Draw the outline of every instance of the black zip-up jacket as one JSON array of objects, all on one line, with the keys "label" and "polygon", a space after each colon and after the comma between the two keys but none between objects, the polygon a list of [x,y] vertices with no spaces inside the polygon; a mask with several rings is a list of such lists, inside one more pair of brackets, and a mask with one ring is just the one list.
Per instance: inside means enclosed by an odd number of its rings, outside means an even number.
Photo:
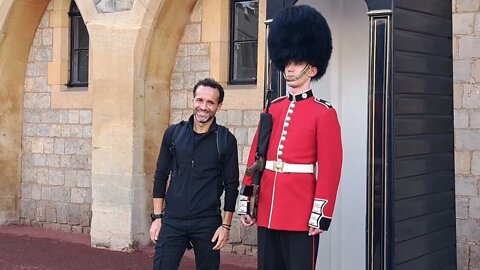
[{"label": "black zip-up jacket", "polygon": [[[219,162],[219,154],[217,148],[217,136],[215,132],[218,128],[215,119],[207,132],[196,138],[193,129],[193,115],[188,121],[181,124],[176,128],[186,128],[185,132],[176,132],[174,152],[177,165],[177,169],[172,172],[173,160],[173,155],[170,150],[175,125],[170,126],[165,132],[161,146],[154,179],[153,198],[165,198],[165,204],[164,215],[176,218],[196,218],[217,216],[221,213],[220,208],[221,204],[220,197],[225,190],[224,205],[224,211],[234,212],[238,193],[239,179],[238,156],[237,141],[233,134],[228,131],[226,151],[223,162]],[[171,179],[167,187],[168,178],[171,173]],[[178,138],[176,134],[183,134],[182,138]],[[222,169],[223,165],[223,179],[222,176]]]}]

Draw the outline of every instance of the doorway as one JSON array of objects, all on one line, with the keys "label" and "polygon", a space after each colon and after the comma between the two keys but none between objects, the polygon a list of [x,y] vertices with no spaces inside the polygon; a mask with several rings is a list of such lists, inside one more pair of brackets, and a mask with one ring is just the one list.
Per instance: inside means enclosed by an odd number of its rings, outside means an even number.
[{"label": "doorway", "polygon": [[368,109],[368,76],[369,54],[369,19],[367,14],[368,10],[364,1],[335,0],[316,1],[312,0],[298,0],[296,5],[306,4],[315,8],[321,12],[327,20],[331,28],[333,43],[333,52],[327,71],[323,78],[312,86],[316,97],[330,101],[337,111],[342,129],[343,152],[344,158],[341,179],[333,221],[329,231],[320,237],[320,246],[317,264],[317,269],[365,269],[366,241],[366,228],[367,146]]}]

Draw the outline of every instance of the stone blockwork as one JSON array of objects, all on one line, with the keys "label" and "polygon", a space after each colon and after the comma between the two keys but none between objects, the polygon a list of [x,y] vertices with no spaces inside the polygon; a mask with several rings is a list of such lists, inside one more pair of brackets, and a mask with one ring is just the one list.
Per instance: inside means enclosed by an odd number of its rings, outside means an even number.
[{"label": "stone blockwork", "polygon": [[[192,14],[190,21],[185,30],[179,47],[177,53],[175,65],[172,73],[170,85],[171,97],[171,106],[170,123],[173,124],[186,119],[192,114],[192,109],[193,87],[197,81],[210,76],[210,66],[217,63],[210,63],[210,44],[201,40],[202,1],[198,1]],[[250,148],[250,143],[253,138],[261,110],[247,110],[222,108],[217,114],[217,122],[228,127],[236,137],[238,144],[241,179],[245,170],[245,166]],[[256,227],[246,228],[241,225],[236,214],[234,217],[232,229],[230,233],[230,242],[222,250],[234,253],[252,255],[256,254]],[[225,101],[229,98],[229,91],[234,91],[225,86]]]},{"label": "stone blockwork", "polygon": [[455,134],[455,152],[457,211],[457,239],[458,269],[480,269],[480,188],[480,0],[453,0],[454,59],[454,100]]},{"label": "stone blockwork", "polygon": [[93,0],[96,8],[99,13],[112,13],[126,11],[131,10],[133,6],[133,4],[135,0]]},{"label": "stone blockwork", "polygon": [[92,196],[91,191],[91,163],[92,113],[90,109],[51,109],[51,89],[48,83],[48,63],[52,61],[53,55],[52,50],[53,36],[52,29],[49,25],[50,14],[52,14],[52,4],[50,4],[45,13],[38,28],[30,51],[25,80],[23,112],[22,161],[22,174],[20,216],[22,222],[29,225],[88,234],[90,232]]}]

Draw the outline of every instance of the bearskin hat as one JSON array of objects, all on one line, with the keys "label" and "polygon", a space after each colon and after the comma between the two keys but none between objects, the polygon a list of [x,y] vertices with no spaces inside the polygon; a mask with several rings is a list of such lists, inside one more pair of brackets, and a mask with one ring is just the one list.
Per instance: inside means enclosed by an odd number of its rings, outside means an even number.
[{"label": "bearskin hat", "polygon": [[321,78],[326,71],[332,50],[332,41],[330,29],[324,17],[315,9],[309,6],[302,5],[285,8],[274,17],[269,29],[268,44],[269,54],[273,63],[282,72],[289,61],[304,61],[318,69],[317,75],[311,79],[316,80]]}]

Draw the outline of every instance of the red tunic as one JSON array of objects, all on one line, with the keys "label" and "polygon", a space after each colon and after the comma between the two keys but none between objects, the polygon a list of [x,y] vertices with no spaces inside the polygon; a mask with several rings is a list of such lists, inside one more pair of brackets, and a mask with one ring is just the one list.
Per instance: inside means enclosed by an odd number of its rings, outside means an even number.
[{"label": "red tunic", "polygon": [[[258,210],[257,225],[272,229],[294,231],[309,231],[309,218],[317,219],[317,227],[324,230],[328,229],[334,209],[341,171],[342,155],[341,134],[336,112],[329,103],[315,98],[310,90],[294,97],[283,97],[273,101],[270,110],[273,120],[273,127],[267,154],[267,160],[274,161],[281,161],[292,164],[317,164],[316,169],[317,173],[284,173],[265,169],[261,181],[258,202]],[[251,166],[254,162],[257,143],[257,133],[253,140],[247,166]],[[245,176],[243,180],[243,185],[252,185],[253,177]],[[319,207],[313,208],[315,199]]]}]

